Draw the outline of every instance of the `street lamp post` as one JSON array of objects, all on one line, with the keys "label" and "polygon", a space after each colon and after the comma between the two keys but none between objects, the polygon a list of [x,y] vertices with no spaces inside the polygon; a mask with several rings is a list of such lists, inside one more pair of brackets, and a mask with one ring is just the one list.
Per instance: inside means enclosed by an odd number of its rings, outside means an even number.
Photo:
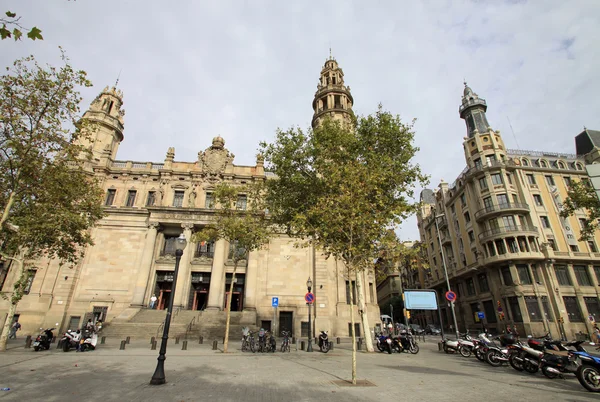
[{"label": "street lamp post", "polygon": [[151,385],[160,385],[166,382],[164,370],[164,365],[168,336],[169,332],[174,301],[174,297],[176,288],[178,272],[180,261],[187,243],[185,237],[182,233],[176,240],[176,248],[175,255],[176,259],[172,289],[165,320],[163,334],[159,353],[157,366],[150,382]]},{"label": "street lamp post", "polygon": [[[309,322],[308,320],[309,328],[308,339],[307,352],[313,352],[312,343],[312,328],[311,307],[311,303],[307,303],[308,307],[308,314]],[[312,288],[312,281],[310,277],[309,277],[306,283],[308,291],[308,293],[310,293]]]},{"label": "street lamp post", "polygon": [[[442,256],[442,261],[446,283],[447,285],[448,291],[452,291],[451,290],[447,269],[445,258],[445,254],[443,249],[440,235],[438,225],[437,218],[446,216],[443,214],[435,215],[435,225],[440,249]],[[453,320],[455,328],[455,331],[457,339],[460,337],[458,329],[455,311],[454,301],[450,302]]]}]

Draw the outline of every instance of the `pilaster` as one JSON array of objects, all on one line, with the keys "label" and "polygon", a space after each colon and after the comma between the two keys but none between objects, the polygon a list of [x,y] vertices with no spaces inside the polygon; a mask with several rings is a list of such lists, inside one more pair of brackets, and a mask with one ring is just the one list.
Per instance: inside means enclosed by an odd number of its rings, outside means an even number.
[{"label": "pilaster", "polygon": [[225,264],[226,241],[220,238],[215,245],[215,251],[213,261],[209,291],[209,295],[207,309],[210,310],[219,310],[223,309],[222,298],[224,291],[225,275],[224,262]]},{"label": "pilaster", "polygon": [[174,298],[174,305],[183,308],[187,307],[187,302],[191,280],[191,256],[193,253],[193,248],[192,243],[188,241],[191,240],[193,224],[191,223],[183,223],[181,225],[183,229],[183,233],[186,239],[189,243],[183,252],[180,263],[178,277],[178,284]]},{"label": "pilaster", "polygon": [[153,283],[152,278],[150,274],[152,265],[152,261],[155,253],[156,241],[158,232],[159,224],[158,222],[149,222],[142,256],[138,270],[138,275],[133,293],[132,304],[133,307],[142,307],[148,300],[145,299],[149,297]]}]

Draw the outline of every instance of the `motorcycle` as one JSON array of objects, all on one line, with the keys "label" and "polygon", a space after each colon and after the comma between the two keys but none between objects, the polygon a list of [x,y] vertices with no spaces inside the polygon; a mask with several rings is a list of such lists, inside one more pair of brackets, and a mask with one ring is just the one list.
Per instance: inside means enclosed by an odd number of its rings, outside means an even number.
[{"label": "motorcycle", "polygon": [[328,340],[328,335],[327,331],[321,331],[319,337],[319,347],[321,351],[321,352],[326,353],[330,350],[330,344]]},{"label": "motorcycle", "polygon": [[[543,374],[550,379],[561,377],[566,373],[575,374],[577,371],[580,364],[578,361],[577,355],[573,353],[574,351],[567,350],[559,344],[561,346],[553,345],[555,350],[547,350],[541,360],[540,366]],[[579,352],[585,352],[581,345],[584,341],[566,343],[565,346],[573,348]]]},{"label": "motorcycle", "polygon": [[71,348],[77,348],[79,341],[78,339],[79,335],[77,332],[71,330],[67,330],[67,331],[61,339],[60,342],[62,346],[62,348],[64,352],[68,352]]},{"label": "motorcycle", "polygon": [[581,364],[578,368],[576,372],[577,379],[584,388],[591,392],[600,392],[600,355],[593,355],[586,352],[574,352],[573,354],[577,356],[581,360]]},{"label": "motorcycle", "polygon": [[91,335],[85,337],[80,343],[80,351],[83,352],[87,350],[91,350],[91,351],[95,350],[98,338],[97,334],[94,332],[92,332]]},{"label": "motorcycle", "polygon": [[380,334],[377,338],[377,347],[380,352],[386,352],[386,351],[390,354],[392,354],[392,340],[389,336],[382,334]]},{"label": "motorcycle", "polygon": [[504,334],[496,338],[500,340],[500,346],[490,343],[487,347],[487,352],[485,352],[485,361],[492,366],[495,367],[501,366],[504,363],[509,361],[510,353],[509,346],[513,345],[517,342],[516,337],[512,334]]},{"label": "motorcycle", "polygon": [[401,335],[398,337],[393,339],[393,344],[398,352],[402,352],[404,351],[409,352],[412,354],[417,354],[419,351],[419,347],[416,342],[412,334],[406,331],[402,331]]},{"label": "motorcycle", "polygon": [[515,351],[509,358],[509,363],[516,371],[526,371],[533,374],[539,371],[540,363],[541,360],[544,355],[544,350],[546,346],[550,347],[557,344],[549,338],[547,334],[546,337],[541,339],[529,338],[526,346],[522,343],[511,346],[511,349]]},{"label": "motorcycle", "polygon": [[34,351],[38,351],[43,349],[48,350],[50,349],[50,345],[54,337],[53,333],[52,331],[56,328],[50,328],[44,330],[38,335],[33,343]]}]

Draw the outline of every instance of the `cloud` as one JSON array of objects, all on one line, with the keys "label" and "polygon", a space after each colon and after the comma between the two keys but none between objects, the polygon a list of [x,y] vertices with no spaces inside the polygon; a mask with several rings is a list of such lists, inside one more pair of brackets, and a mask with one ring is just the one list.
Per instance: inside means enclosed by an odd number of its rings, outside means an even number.
[{"label": "cloud", "polygon": [[[276,127],[309,126],[312,115],[311,105],[319,74],[330,48],[344,70],[346,82],[351,86],[357,114],[370,114],[381,101],[386,109],[401,115],[407,122],[416,117],[416,144],[422,149],[416,159],[430,176],[434,187],[442,178],[451,183],[462,170],[465,163],[461,144],[467,129],[458,114],[463,78],[488,104],[488,119],[494,129],[500,130],[509,148],[574,152],[574,137],[583,127],[600,128],[597,67],[600,63],[598,47],[600,2],[580,1],[577,6],[561,1],[448,1],[414,2],[311,1],[295,2],[260,1],[178,2],[129,2],[110,0],[99,2],[41,2],[22,0],[9,7],[23,17],[23,24],[42,28],[45,41],[1,42],[4,66],[19,57],[34,53],[39,60],[58,64],[58,45],[65,47],[75,67],[87,70],[96,87],[83,90],[85,108],[103,87],[114,83],[119,72],[127,112],[125,136],[117,158],[140,161],[163,161],[168,147],[175,146],[177,160],[195,160],[217,134],[224,137],[238,164],[253,164],[259,140],[273,140]],[[410,217],[400,232],[403,239],[418,239],[416,220]]]}]

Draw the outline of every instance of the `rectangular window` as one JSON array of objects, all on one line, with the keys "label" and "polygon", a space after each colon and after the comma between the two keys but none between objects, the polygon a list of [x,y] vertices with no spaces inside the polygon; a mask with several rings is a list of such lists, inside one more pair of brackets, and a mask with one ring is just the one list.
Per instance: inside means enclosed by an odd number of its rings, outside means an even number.
[{"label": "rectangular window", "polygon": [[506,176],[508,184],[512,185],[512,175],[510,173],[506,173]]},{"label": "rectangular window", "polygon": [[487,166],[492,166],[493,164],[496,160],[496,156],[494,155],[487,155],[486,157],[485,155],[486,161]]},{"label": "rectangular window", "polygon": [[146,206],[154,206],[156,198],[156,192],[154,191],[149,191],[146,203]]},{"label": "rectangular window", "polygon": [[197,258],[205,257],[208,258],[213,258],[214,254],[215,247],[215,243],[211,241],[202,241],[204,242],[199,242],[197,243],[195,252],[194,257]]},{"label": "rectangular window", "polygon": [[545,176],[547,184],[551,186],[554,186],[555,184],[555,182],[552,176],[551,175],[547,175]]},{"label": "rectangular window", "polygon": [[523,322],[523,319],[519,305],[517,297],[510,297],[506,300],[508,300],[508,304],[511,312],[512,318],[514,322],[519,322],[519,323]]},{"label": "rectangular window", "polygon": [[301,337],[308,337],[309,335],[309,322],[307,321],[302,321],[301,324]]},{"label": "rectangular window", "polygon": [[541,196],[537,194],[535,194],[533,195],[534,201],[536,206],[543,206],[543,204]]},{"label": "rectangular window", "polygon": [[491,178],[493,185],[499,185],[503,184],[502,175],[501,173],[491,174]]},{"label": "rectangular window", "polygon": [[488,323],[495,323],[497,322],[496,313],[493,302],[490,300],[483,302],[484,310],[486,318]]},{"label": "rectangular window", "polygon": [[542,227],[545,228],[550,229],[550,224],[549,220],[547,216],[540,216],[541,224],[542,222]]},{"label": "rectangular window", "polygon": [[173,256],[175,255],[176,247],[176,241],[178,237],[179,236],[165,236],[165,239],[163,249],[161,255],[166,256],[168,255]]},{"label": "rectangular window", "polygon": [[489,286],[487,278],[487,275],[484,273],[478,275],[478,280],[480,291],[481,292],[488,292],[489,290]]},{"label": "rectangular window", "polygon": [[355,281],[346,281],[346,298],[347,304],[351,304],[356,305],[356,285]]},{"label": "rectangular window", "polygon": [[583,317],[577,302],[577,297],[565,296],[563,298],[568,317],[570,322],[584,322]]},{"label": "rectangular window", "polygon": [[247,254],[245,248],[240,245],[238,241],[235,241],[229,244],[229,248],[228,259],[233,260],[234,260],[234,256],[235,257],[239,259],[245,259],[246,255]]},{"label": "rectangular window", "polygon": [[510,253],[518,253],[519,251],[517,243],[515,238],[513,237],[509,237],[511,238],[506,238],[506,242]]},{"label": "rectangular window", "polygon": [[530,285],[532,284],[532,280],[529,271],[528,266],[524,264],[517,264],[516,266],[520,282],[524,285]]},{"label": "rectangular window", "polygon": [[589,248],[591,252],[596,253],[598,252],[597,246],[593,240],[590,240],[586,243],[588,243]]},{"label": "rectangular window", "polygon": [[600,266],[595,266],[593,267],[597,282],[600,283]]},{"label": "rectangular window", "polygon": [[466,204],[466,197],[464,193],[463,192],[460,196],[461,206],[465,206]]},{"label": "rectangular window", "polygon": [[372,303],[374,303],[374,288],[373,283],[369,283],[369,287],[370,301]]},{"label": "rectangular window", "polygon": [[600,302],[599,302],[597,297],[584,297],[584,302],[585,302],[588,313],[590,315],[594,316],[596,323],[600,318]]},{"label": "rectangular window", "polygon": [[482,163],[481,159],[475,159],[474,162],[474,164],[476,168],[480,168],[482,167]]},{"label": "rectangular window", "polygon": [[245,195],[238,195],[237,203],[236,204],[236,208],[239,210],[246,210],[247,206],[247,196]]},{"label": "rectangular window", "polygon": [[485,177],[479,179],[479,183],[481,190],[489,189],[488,188],[488,186],[487,181]]},{"label": "rectangular window", "polygon": [[475,287],[474,283],[473,278],[470,278],[466,280],[467,293],[470,297],[471,296],[476,294]]},{"label": "rectangular window", "polygon": [[514,217],[515,216],[510,215],[508,216],[503,216],[502,218],[503,226],[507,228],[516,228],[516,221]]},{"label": "rectangular window", "polygon": [[214,207],[214,196],[212,192],[207,192],[205,198],[205,208],[208,209],[213,209]]},{"label": "rectangular window", "polygon": [[536,183],[535,178],[533,174],[527,174],[527,180],[530,185],[536,185]]},{"label": "rectangular window", "polygon": [[564,286],[572,286],[572,283],[570,278],[568,274],[567,267],[565,266],[554,266],[555,275],[556,275],[559,285]]},{"label": "rectangular window", "polygon": [[28,270],[27,271],[27,276],[26,283],[24,289],[24,294],[27,295],[30,293],[33,282],[36,274],[36,270],[32,269]]},{"label": "rectangular window", "polygon": [[571,178],[569,177],[564,177],[565,186],[568,188],[566,189],[570,188],[571,184]]},{"label": "rectangular window", "polygon": [[579,250],[577,245],[571,245],[569,246],[571,251],[574,252],[578,252]]},{"label": "rectangular window", "polygon": [[507,252],[505,244],[503,240],[501,239],[497,239],[499,240],[495,240],[494,243],[496,246],[497,251],[499,255],[503,255]]},{"label": "rectangular window", "polygon": [[106,206],[110,206],[113,205],[116,193],[116,189],[110,189],[107,191],[107,195],[105,203]]},{"label": "rectangular window", "polygon": [[133,207],[135,203],[135,200],[137,192],[136,190],[129,190],[126,204],[127,207]]},{"label": "rectangular window", "polygon": [[175,191],[174,197],[173,200],[173,207],[182,207],[183,203],[184,195],[184,191]]},{"label": "rectangular window", "polygon": [[588,267],[584,266],[575,265],[573,268],[575,275],[577,281],[580,286],[592,286],[592,282],[591,279],[588,274],[587,268]]},{"label": "rectangular window", "polygon": [[498,194],[497,197],[497,201],[500,206],[509,204],[509,200],[507,196],[507,194]]},{"label": "rectangular window", "polygon": [[504,285],[507,286],[513,285],[513,282],[511,272],[509,266],[505,266],[501,268],[501,275],[503,279]]},{"label": "rectangular window", "polygon": [[468,211],[464,213],[464,218],[466,223],[469,223],[471,220],[469,212]]},{"label": "rectangular window", "polygon": [[[360,328],[361,324],[359,323],[355,323],[354,331],[355,333],[355,337],[360,337]],[[351,337],[352,335],[352,324],[350,323],[348,323],[348,336]]]},{"label": "rectangular window", "polygon": [[543,318],[540,310],[537,297],[530,296],[526,296],[525,299],[526,306],[528,311],[530,321],[533,322],[542,322]]},{"label": "rectangular window", "polygon": [[491,211],[493,209],[493,205],[491,197],[487,197],[483,199],[484,206],[487,211]]},{"label": "rectangular window", "polygon": [[469,231],[468,234],[470,243],[473,243],[475,240],[474,232],[473,231]]}]

